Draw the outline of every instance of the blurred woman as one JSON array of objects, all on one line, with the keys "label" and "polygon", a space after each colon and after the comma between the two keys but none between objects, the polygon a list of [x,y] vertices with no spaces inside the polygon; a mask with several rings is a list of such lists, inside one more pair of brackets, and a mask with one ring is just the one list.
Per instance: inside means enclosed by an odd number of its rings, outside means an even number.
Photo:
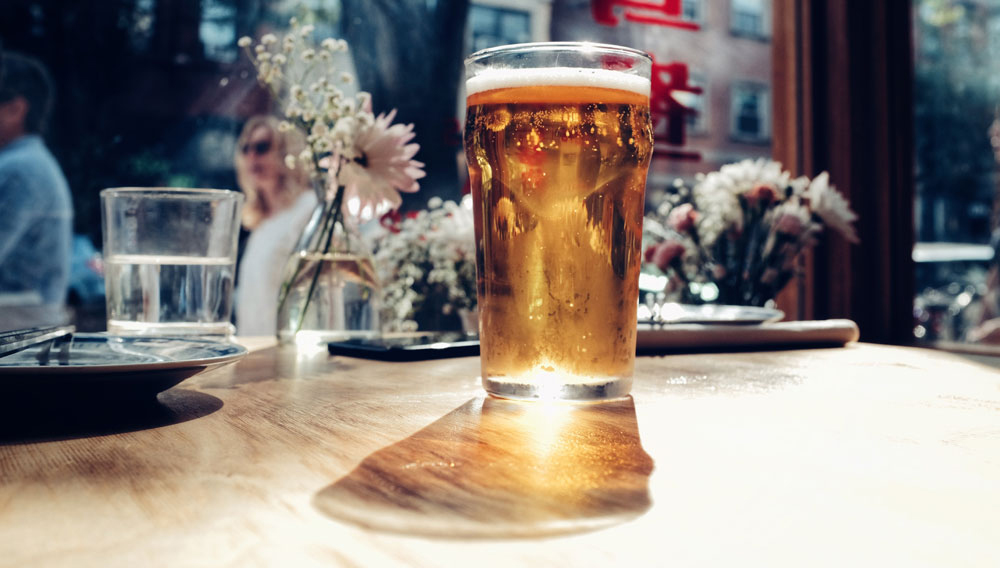
[{"label": "blurred woman", "polygon": [[236,322],[238,334],[245,336],[275,335],[277,302],[285,263],[292,251],[301,230],[308,220],[317,202],[314,192],[310,190],[308,178],[304,172],[287,168],[284,159],[286,155],[297,155],[306,146],[297,131],[281,132],[278,127],[279,120],[268,116],[255,116],[247,122],[237,142],[235,160],[237,181],[246,198],[242,221],[250,233],[240,264],[236,297]]}]

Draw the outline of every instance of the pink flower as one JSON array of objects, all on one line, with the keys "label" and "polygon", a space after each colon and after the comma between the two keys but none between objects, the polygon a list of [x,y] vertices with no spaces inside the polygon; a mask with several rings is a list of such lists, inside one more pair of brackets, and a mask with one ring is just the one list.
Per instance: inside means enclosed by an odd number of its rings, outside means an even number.
[{"label": "pink flower", "polygon": [[778,199],[779,193],[777,189],[773,184],[764,183],[760,183],[755,185],[752,189],[744,193],[744,197],[749,205],[753,207],[760,203],[766,206],[772,203]]},{"label": "pink flower", "polygon": [[691,203],[686,203],[672,209],[669,214],[667,220],[667,225],[671,228],[678,232],[685,232],[690,230],[694,225],[698,219],[699,215]]},{"label": "pink flower", "polygon": [[423,163],[412,159],[419,149],[419,144],[409,142],[414,138],[413,125],[391,124],[396,114],[394,109],[388,115],[380,114],[371,125],[359,127],[354,143],[354,158],[343,160],[338,176],[339,183],[345,187],[344,206],[351,212],[365,218],[376,217],[388,210],[396,209],[402,202],[399,192],[415,192],[420,188],[416,180],[424,177]]},{"label": "pink flower", "polygon": [[685,251],[685,247],[681,243],[674,241],[665,241],[649,247],[645,252],[645,260],[656,265],[664,274],[668,270],[670,263],[674,260],[682,257]]},{"label": "pink flower", "polygon": [[801,234],[804,228],[803,220],[799,216],[792,213],[786,213],[779,216],[775,223],[775,230],[792,236],[797,236]]},{"label": "pink flower", "polygon": [[803,194],[812,210],[828,226],[841,234],[848,241],[852,243],[858,243],[859,239],[852,223],[857,219],[857,215],[850,207],[849,201],[829,184],[829,176],[827,172],[823,172],[813,180]]}]

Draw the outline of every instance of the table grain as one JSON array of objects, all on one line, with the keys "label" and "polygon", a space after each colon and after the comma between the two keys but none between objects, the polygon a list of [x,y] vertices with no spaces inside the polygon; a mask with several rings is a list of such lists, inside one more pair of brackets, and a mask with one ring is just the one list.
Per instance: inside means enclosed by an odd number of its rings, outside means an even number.
[{"label": "table grain", "polygon": [[1000,555],[1000,372],[946,352],[855,343],[845,348],[639,357],[632,397],[614,403],[583,405],[523,403],[485,397],[478,383],[478,357],[409,363],[376,362],[279,347],[264,339],[242,339],[253,351],[240,362],[194,376],[147,404],[85,403],[56,411],[38,409],[0,425],[0,566],[591,566],[617,564],[640,566],[800,566],[805,565],[996,566]]}]

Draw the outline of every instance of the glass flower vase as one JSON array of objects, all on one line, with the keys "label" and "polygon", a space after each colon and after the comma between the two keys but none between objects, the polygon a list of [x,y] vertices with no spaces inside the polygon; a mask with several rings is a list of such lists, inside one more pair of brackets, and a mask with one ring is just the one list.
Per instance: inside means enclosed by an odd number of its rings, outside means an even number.
[{"label": "glass flower vase", "polygon": [[310,218],[285,266],[283,282],[280,292],[277,319],[279,341],[284,344],[313,345],[355,338],[367,338],[379,335],[379,286],[370,249],[353,222],[345,220],[339,209],[339,202],[330,203],[321,201]]}]

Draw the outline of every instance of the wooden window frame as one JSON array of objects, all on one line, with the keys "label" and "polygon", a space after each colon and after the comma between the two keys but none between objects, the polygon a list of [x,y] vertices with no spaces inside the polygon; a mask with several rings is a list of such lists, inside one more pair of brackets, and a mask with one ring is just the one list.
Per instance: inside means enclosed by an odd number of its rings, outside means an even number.
[{"label": "wooden window frame", "polygon": [[913,278],[913,77],[911,0],[773,0],[773,155],[796,174],[814,175],[825,169],[860,217],[856,224],[861,243],[855,246],[828,232],[817,249],[802,262],[803,278],[779,297],[779,306],[802,319],[846,317],[858,322],[863,341],[901,344],[912,343]]}]

